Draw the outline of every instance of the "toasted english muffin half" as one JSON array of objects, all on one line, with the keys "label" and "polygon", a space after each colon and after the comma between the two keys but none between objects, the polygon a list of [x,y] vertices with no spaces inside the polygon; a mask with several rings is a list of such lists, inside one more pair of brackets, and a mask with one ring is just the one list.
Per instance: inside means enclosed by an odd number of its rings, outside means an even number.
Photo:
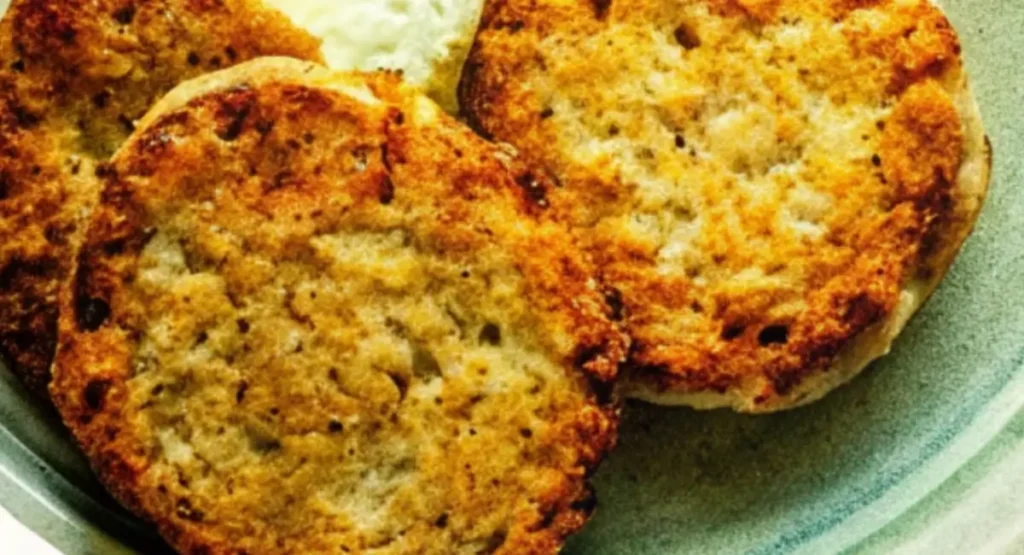
[{"label": "toasted english muffin half", "polygon": [[888,350],[891,342],[940,280],[977,216],[989,181],[990,151],[963,71],[957,35],[938,8],[924,0],[592,0],[490,0],[459,91],[467,120],[484,135],[510,143],[547,176],[536,187],[599,263],[602,281],[613,289],[634,344],[624,394],[659,403],[766,413],[818,399]]},{"label": "toasted english muffin half", "polygon": [[0,352],[30,389],[44,396],[57,334],[57,291],[70,272],[86,221],[99,192],[98,163],[106,160],[131,132],[136,122],[161,95],[183,80],[254,57],[274,54],[319,60],[318,40],[293,26],[284,16],[253,0],[198,2],[191,0],[159,0],[143,2],[118,0],[14,0],[0,23]]},{"label": "toasted english muffin half", "polygon": [[72,285],[63,297],[61,339],[50,390],[56,405],[108,488],[129,507],[156,524],[166,540],[182,553],[253,553],[553,553],[595,507],[586,477],[613,441],[617,418],[609,387],[627,350],[598,288],[563,227],[540,221],[538,204],[517,182],[527,173],[511,156],[484,141],[390,75],[339,74],[293,60],[268,57],[183,84],[155,106],[107,168],[102,201],[94,213]]}]

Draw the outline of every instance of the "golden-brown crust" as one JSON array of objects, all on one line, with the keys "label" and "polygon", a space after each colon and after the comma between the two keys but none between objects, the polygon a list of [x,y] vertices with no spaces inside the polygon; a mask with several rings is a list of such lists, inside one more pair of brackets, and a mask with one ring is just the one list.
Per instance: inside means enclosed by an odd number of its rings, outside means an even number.
[{"label": "golden-brown crust", "polygon": [[56,406],[110,489],[130,508],[156,523],[169,544],[186,553],[343,552],[409,553],[448,552],[555,553],[566,535],[580,527],[594,507],[586,477],[614,441],[618,411],[608,392],[626,348],[587,269],[562,228],[532,217],[538,202],[518,183],[528,173],[518,161],[478,138],[390,76],[337,75],[292,60],[264,59],[203,77],[178,88],[161,101],[111,162],[102,199],[91,220],[73,286],[62,295],[61,337],[51,390]]},{"label": "golden-brown crust", "polygon": [[128,0],[14,0],[0,25],[0,275],[0,354],[11,361],[16,372],[32,390],[44,396],[56,339],[56,300],[58,284],[68,275],[84,220],[96,199],[98,167],[129,134],[134,123],[159,96],[184,79],[262,55],[286,55],[319,60],[318,41],[290,25],[286,18],[252,0],[166,0],[139,2]]},{"label": "golden-brown crust", "polygon": [[[618,292],[634,347],[624,393],[659,402],[731,407],[757,412],[786,408],[816,398],[884,352],[909,315],[936,284],[970,229],[984,195],[988,167],[961,171],[964,161],[982,152],[980,122],[969,122],[972,102],[962,73],[957,36],[942,13],[930,2],[753,0],[621,0],[569,3],[550,0],[494,0],[489,2],[459,90],[466,119],[485,136],[510,143],[559,184],[548,196],[557,216],[570,224],[599,265],[603,282]],[[876,343],[855,346],[857,337]]]}]

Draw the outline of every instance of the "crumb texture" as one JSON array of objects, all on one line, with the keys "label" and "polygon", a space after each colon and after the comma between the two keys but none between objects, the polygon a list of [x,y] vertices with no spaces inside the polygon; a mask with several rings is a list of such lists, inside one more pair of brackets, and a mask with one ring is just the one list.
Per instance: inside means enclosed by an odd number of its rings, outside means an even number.
[{"label": "crumb texture", "polygon": [[58,286],[68,277],[86,219],[98,196],[100,166],[131,132],[136,122],[157,98],[184,79],[259,56],[284,55],[313,60],[319,59],[317,40],[294,27],[284,17],[253,0],[159,0],[140,2],[117,0],[14,0],[0,24],[0,351],[30,388],[44,396],[56,339]]},{"label": "crumb texture", "polygon": [[[460,88],[466,119],[484,135],[513,144],[555,183],[548,196],[556,215],[571,225],[600,266],[602,279],[620,295],[624,320],[634,340],[627,392],[649,399],[763,412],[803,402],[840,382],[826,375],[836,364],[854,371],[885,351],[907,316],[900,307],[919,304],[941,276],[976,216],[988,169],[961,172],[962,160],[985,149],[979,125],[964,118],[973,103],[965,89],[956,34],[938,8],[921,0],[619,0],[584,2],[494,0],[485,7],[484,20]],[[855,337],[873,345],[851,345]],[[848,365],[843,356],[862,357]]]},{"label": "crumb texture", "polygon": [[536,201],[517,183],[525,172],[516,160],[477,137],[389,75],[343,75],[289,60],[261,60],[184,85],[159,104],[112,161],[62,319],[62,340],[51,391],[62,414],[110,488],[124,503],[156,522],[173,547],[191,553],[555,553],[566,535],[581,526],[595,505],[585,479],[614,439],[616,416],[607,392],[626,348],[586,267],[563,228],[538,219]]}]

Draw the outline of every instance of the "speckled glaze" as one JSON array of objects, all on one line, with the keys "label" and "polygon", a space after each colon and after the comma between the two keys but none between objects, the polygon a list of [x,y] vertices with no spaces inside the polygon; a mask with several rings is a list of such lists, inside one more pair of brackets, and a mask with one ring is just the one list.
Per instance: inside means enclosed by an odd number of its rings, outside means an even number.
[{"label": "speckled glaze", "polygon": [[[990,193],[976,230],[940,288],[899,339],[890,354],[849,385],[810,407],[770,416],[756,417],[629,404],[618,449],[602,466],[595,480],[601,503],[596,518],[566,549],[567,554],[673,553],[1024,553],[1024,174],[1024,3],[1020,0],[947,0],[941,2],[961,35],[966,62],[996,156]],[[59,549],[68,553],[164,552],[154,534],[110,501],[69,443],[56,417],[25,402],[22,390],[7,371],[0,368],[0,504]]]}]

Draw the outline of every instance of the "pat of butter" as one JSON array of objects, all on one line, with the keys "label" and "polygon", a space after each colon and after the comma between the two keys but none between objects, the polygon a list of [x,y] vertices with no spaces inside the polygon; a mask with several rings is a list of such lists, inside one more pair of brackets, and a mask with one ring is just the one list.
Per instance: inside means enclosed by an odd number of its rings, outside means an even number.
[{"label": "pat of butter", "polygon": [[457,111],[456,90],[462,67],[474,37],[482,9],[482,0],[266,0],[268,4],[289,16],[294,22],[322,40],[322,52],[329,66],[341,70],[374,70],[382,68],[402,71],[406,82],[420,87],[446,110]]}]

